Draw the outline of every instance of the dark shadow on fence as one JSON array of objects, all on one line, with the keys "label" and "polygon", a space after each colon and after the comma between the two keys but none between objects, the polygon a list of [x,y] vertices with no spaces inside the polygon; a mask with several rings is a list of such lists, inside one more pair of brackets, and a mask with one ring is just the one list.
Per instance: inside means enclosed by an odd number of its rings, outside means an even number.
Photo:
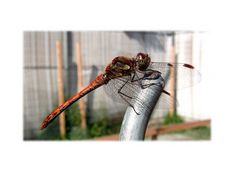
[{"label": "dark shadow on fence", "polygon": [[[137,32],[125,32],[126,35],[131,39],[137,40],[141,46],[147,49],[159,50],[160,49],[162,51],[166,51],[165,47],[165,43],[166,43],[165,37],[167,37],[167,33],[161,32],[139,32],[135,31]],[[145,52],[147,52],[146,50]]]}]

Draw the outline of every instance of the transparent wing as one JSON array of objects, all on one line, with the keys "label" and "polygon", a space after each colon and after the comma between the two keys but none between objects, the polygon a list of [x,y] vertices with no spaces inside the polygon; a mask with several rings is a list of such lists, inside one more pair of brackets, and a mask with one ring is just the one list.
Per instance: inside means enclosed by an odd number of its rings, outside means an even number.
[{"label": "transparent wing", "polygon": [[[133,98],[136,94],[137,91],[136,90],[140,89],[140,86],[137,84],[127,83],[131,80],[131,76],[127,76],[123,77],[110,80],[105,86],[104,84],[104,89],[108,96],[115,101],[121,103],[127,103],[127,101],[131,103]],[[123,94],[121,94],[119,92],[120,90]],[[125,86],[122,85],[126,84],[125,85]],[[124,93],[125,95],[125,96],[123,95]]]},{"label": "transparent wing", "polygon": [[162,73],[162,76],[167,82],[165,89],[168,90],[170,89],[170,86],[174,79],[173,75],[174,71],[173,73],[174,69],[176,72],[177,89],[181,89],[183,88],[190,87],[199,82],[200,82],[201,78],[201,76],[200,72],[195,69],[192,65],[184,63],[177,63],[159,62],[151,62],[151,63],[148,68],[149,69],[156,70]]},{"label": "transparent wing", "polygon": [[[137,81],[131,82],[132,77],[130,76],[125,76],[125,77],[114,79],[109,81],[104,87],[105,91],[109,97],[113,99],[114,101],[130,105],[138,105],[135,109],[139,114],[144,108],[145,110],[148,106],[142,100],[138,99],[138,97],[139,89],[143,89]],[[167,94],[163,93],[162,94],[158,102],[157,107],[159,109],[168,109],[173,100],[173,97]],[[153,82],[150,80],[144,80],[144,84],[147,84]],[[143,73],[137,73],[139,78],[143,77]],[[151,90],[151,87],[147,88]]]}]

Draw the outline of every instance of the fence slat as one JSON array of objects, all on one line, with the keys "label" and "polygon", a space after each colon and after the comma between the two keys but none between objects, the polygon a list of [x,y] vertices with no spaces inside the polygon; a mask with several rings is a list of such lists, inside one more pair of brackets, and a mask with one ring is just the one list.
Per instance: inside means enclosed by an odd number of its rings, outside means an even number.
[{"label": "fence slat", "polygon": [[[78,42],[76,42],[76,50],[77,64],[78,80],[78,84],[79,90],[82,90],[83,88],[83,75],[82,71],[83,69],[83,65],[81,55],[80,43]],[[86,129],[86,106],[84,100],[85,99],[80,99],[79,104],[80,111],[81,117],[81,127],[82,129]]]},{"label": "fence slat", "polygon": [[[58,39],[56,42],[56,49],[58,72],[58,91],[59,105],[63,104],[65,102],[64,99],[64,88],[63,71],[63,67],[62,50],[62,46],[60,41]],[[63,111],[60,115],[59,123],[60,125],[60,134],[62,139],[64,139],[66,136],[65,119],[65,114]]]}]

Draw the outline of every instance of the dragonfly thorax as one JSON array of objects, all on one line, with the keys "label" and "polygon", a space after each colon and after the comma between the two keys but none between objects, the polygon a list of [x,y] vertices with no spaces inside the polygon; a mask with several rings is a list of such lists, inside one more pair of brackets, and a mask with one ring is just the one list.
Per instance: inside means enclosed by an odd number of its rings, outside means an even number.
[{"label": "dragonfly thorax", "polygon": [[136,65],[137,69],[140,69],[138,70],[143,71],[147,69],[151,61],[150,56],[149,58],[148,54],[140,53],[138,53],[135,60],[136,60]]}]

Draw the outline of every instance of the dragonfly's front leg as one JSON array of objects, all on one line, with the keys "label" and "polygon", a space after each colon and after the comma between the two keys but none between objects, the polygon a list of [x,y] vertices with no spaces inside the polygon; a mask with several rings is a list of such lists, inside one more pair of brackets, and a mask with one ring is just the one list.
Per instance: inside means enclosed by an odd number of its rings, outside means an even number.
[{"label": "dragonfly's front leg", "polygon": [[[161,72],[156,71],[154,70],[150,70],[150,69],[145,71],[143,72],[144,71],[139,71],[137,72],[144,73],[144,76],[140,78],[137,74],[138,73],[134,72],[132,77],[131,82],[135,82],[137,81],[142,89],[144,89],[154,85],[158,85],[160,84],[155,83],[145,84],[142,83],[144,79],[145,80],[155,80],[159,78],[160,76],[161,78]],[[163,84],[161,84],[162,88],[163,87],[165,86],[165,82],[163,78]]]},{"label": "dragonfly's front leg", "polygon": [[123,85],[119,88],[118,92],[122,99],[127,102],[129,106],[131,106],[136,113],[137,114],[139,115],[140,113],[137,112],[134,107],[125,97],[129,98],[130,99],[134,99],[132,97],[122,92],[122,90],[129,81],[130,79],[131,78],[127,79]]}]

